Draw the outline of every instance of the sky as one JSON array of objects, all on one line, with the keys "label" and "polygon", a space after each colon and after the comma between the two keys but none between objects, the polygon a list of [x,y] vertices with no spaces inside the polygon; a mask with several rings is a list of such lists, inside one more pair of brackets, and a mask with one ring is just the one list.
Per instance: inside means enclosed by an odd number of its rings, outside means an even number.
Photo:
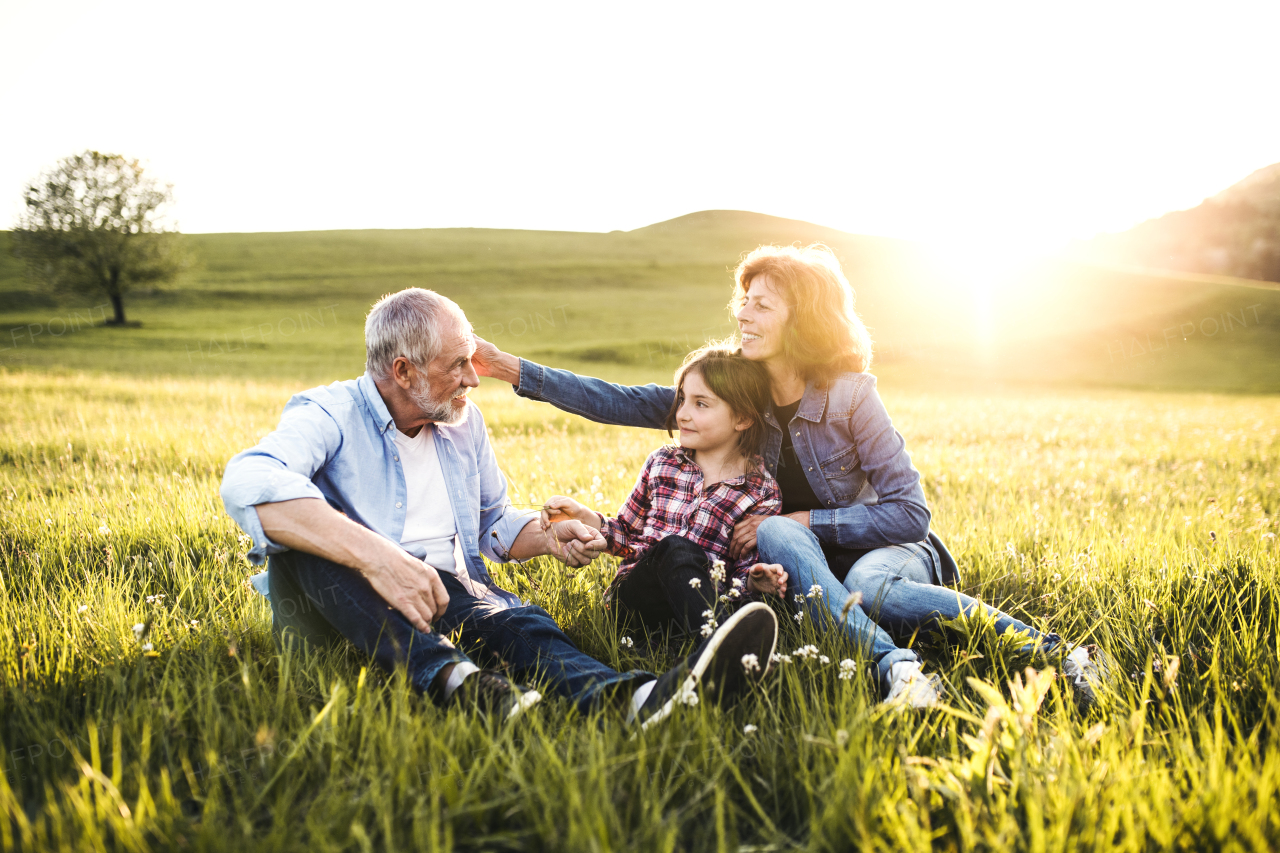
[{"label": "sky", "polygon": [[1280,31],[1280,3],[1155,3],[623,3],[176,3],[0,0],[0,228],[15,223],[23,186],[62,157],[89,148],[141,159],[152,175],[175,186],[177,223],[187,232],[268,231],[355,228],[486,227],[593,231],[626,230],[707,208],[753,210],[859,232],[1012,252],[1054,246],[1193,205],[1280,157],[1274,34]]}]

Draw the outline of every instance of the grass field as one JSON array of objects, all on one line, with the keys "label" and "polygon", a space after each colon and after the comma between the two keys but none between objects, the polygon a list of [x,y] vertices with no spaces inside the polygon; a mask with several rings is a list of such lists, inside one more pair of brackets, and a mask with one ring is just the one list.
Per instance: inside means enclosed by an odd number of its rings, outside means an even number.
[{"label": "grass field", "polygon": [[[902,244],[748,214],[706,212],[623,235],[468,230],[195,236],[201,267],[176,289],[130,297],[131,329],[102,327],[101,299],[54,298],[23,280],[0,231],[0,740],[0,848],[29,850],[264,849],[279,850],[1268,850],[1280,848],[1280,751],[1272,740],[1280,712],[1277,456],[1280,444],[1280,289],[1264,285],[1057,263],[1035,269],[977,316],[970,293]],[[225,461],[273,428],[290,393],[361,372],[363,314],[379,294],[413,284],[433,287],[460,301],[480,333],[518,354],[624,381],[662,381],[689,348],[729,330],[724,307],[737,254],[761,242],[828,241],[844,258],[878,347],[880,390],[923,475],[936,529],[960,561],[966,590],[1038,626],[1103,647],[1116,675],[1099,708],[1082,710],[1042,662],[1017,658],[980,622],[953,625],[943,636],[910,638],[949,687],[945,708],[925,713],[887,712],[866,675],[842,681],[837,664],[857,652],[784,617],[783,652],[814,643],[830,662],[795,657],[730,713],[701,706],[634,740],[616,716],[582,717],[552,698],[510,731],[442,712],[348,651],[278,655],[271,644],[267,604],[247,586],[246,541],[222,510],[217,490]],[[603,427],[521,399],[487,380],[476,392],[516,502],[534,503],[559,492],[614,511],[661,433]],[[663,669],[671,661],[626,649],[599,600],[614,561],[574,571],[546,559],[492,569],[500,583],[548,609],[585,650],[617,667]]]},{"label": "grass field", "polygon": [[[547,699],[525,723],[505,731],[440,711],[413,695],[401,677],[366,670],[355,654],[277,655],[270,644],[268,607],[248,587],[244,540],[223,512],[216,491],[225,459],[272,428],[295,383],[0,371],[0,721],[6,775],[0,785],[0,841],[5,849],[548,850],[1164,850],[1268,850],[1280,845],[1280,753],[1272,742],[1279,706],[1276,458],[1280,404],[1275,398],[1084,391],[980,395],[882,389],[924,478],[936,525],[964,567],[966,589],[1036,624],[1104,647],[1118,674],[1101,708],[1085,713],[1043,673],[1010,687],[1026,666],[976,622],[916,643],[949,686],[947,708],[925,713],[887,713],[867,677],[839,680],[836,662],[857,655],[837,641],[786,622],[783,651],[814,642],[832,663],[795,659],[729,714],[701,706],[634,740],[615,716],[577,717],[566,702]],[[608,511],[621,501],[644,457],[665,435],[591,425],[487,386],[476,392],[517,501],[569,492]],[[616,666],[658,669],[667,663],[625,651],[598,600],[612,561],[575,571],[539,560],[494,570],[502,583],[548,609],[587,651]]]}]

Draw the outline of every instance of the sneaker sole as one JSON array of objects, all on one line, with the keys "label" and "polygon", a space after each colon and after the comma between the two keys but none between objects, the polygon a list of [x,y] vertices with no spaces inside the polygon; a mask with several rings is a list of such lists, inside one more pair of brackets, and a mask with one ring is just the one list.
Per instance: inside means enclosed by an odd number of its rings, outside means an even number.
[{"label": "sneaker sole", "polygon": [[[771,609],[760,602],[752,602],[734,613],[711,637],[689,671],[679,691],[640,725],[641,732],[647,729],[650,725],[660,722],[670,716],[679,697],[685,693],[696,688],[724,641],[744,623],[766,624],[771,621],[773,630],[769,642],[769,652],[765,658],[767,662],[776,648],[777,636],[777,620]],[[768,615],[765,617],[753,615],[761,613]]]}]

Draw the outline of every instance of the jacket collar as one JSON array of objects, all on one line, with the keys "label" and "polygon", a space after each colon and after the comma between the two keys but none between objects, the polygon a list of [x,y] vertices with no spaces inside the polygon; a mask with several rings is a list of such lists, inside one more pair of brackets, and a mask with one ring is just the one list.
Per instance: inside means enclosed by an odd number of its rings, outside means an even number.
[{"label": "jacket collar", "polygon": [[797,411],[797,416],[814,423],[821,422],[827,405],[828,393],[825,383],[820,385],[811,380],[807,384],[800,406]]},{"label": "jacket collar", "polygon": [[366,372],[360,376],[357,383],[364,397],[366,407],[383,435],[388,429],[394,427],[394,421],[385,404],[372,377]]}]

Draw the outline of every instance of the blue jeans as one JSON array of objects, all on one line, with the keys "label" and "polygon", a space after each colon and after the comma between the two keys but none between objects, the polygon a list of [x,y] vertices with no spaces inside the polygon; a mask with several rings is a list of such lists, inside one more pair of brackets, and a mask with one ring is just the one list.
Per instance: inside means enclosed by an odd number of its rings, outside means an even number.
[{"label": "blue jeans", "polygon": [[[421,633],[383,599],[358,572],[325,559],[296,551],[287,551],[270,556],[268,578],[275,636],[283,644],[295,637],[312,644],[322,645],[345,638],[385,669],[405,665],[414,688],[440,700],[436,677],[445,666],[469,660],[469,653],[490,662],[503,662],[516,680],[543,679],[554,692],[575,702],[585,714],[621,690],[625,695],[655,676],[639,670],[621,674],[579,651],[544,609],[532,605],[512,607],[497,597],[474,598],[454,575],[442,571],[439,575],[451,600],[444,614],[433,622],[431,633]],[[460,650],[447,636],[460,630]]]},{"label": "blue jeans", "polygon": [[937,627],[939,619],[952,619],[981,607],[994,618],[998,633],[1010,627],[1027,633],[1042,651],[1049,651],[1062,641],[1056,634],[1044,634],[1011,617],[957,591],[933,584],[933,558],[922,544],[888,546],[875,549],[855,562],[842,584],[830,570],[815,533],[791,519],[779,516],[766,519],[757,529],[757,545],[761,562],[781,564],[788,573],[788,594],[806,594],[815,584],[823,588],[823,596],[805,599],[804,610],[817,622],[839,621],[852,592],[862,593],[862,606],[850,606],[840,627],[847,638],[876,663],[883,686],[887,687],[890,666],[898,662],[920,660],[914,651],[899,648],[885,629],[907,635],[919,628]]}]

